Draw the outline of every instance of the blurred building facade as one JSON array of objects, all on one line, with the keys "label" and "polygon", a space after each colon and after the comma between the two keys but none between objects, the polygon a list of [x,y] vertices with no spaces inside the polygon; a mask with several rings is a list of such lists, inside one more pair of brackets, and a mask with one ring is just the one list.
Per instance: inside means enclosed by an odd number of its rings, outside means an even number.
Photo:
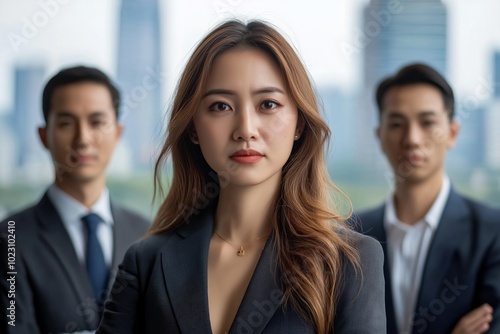
[{"label": "blurred building facade", "polygon": [[447,71],[447,10],[441,0],[422,0],[418,1],[406,0],[395,1],[389,0],[371,0],[364,9],[359,41],[363,45],[362,74],[358,112],[360,121],[357,128],[358,160],[370,169],[370,173],[364,174],[364,178],[379,177],[387,172],[388,167],[384,164],[377,141],[374,135],[374,130],[378,123],[378,114],[374,98],[376,86],[381,79],[396,72],[402,66],[415,62],[423,62],[433,67],[446,77]]},{"label": "blurred building facade", "polygon": [[500,50],[493,53],[493,64],[492,101],[490,107],[487,111],[486,122],[486,136],[485,140],[486,154],[486,160],[485,162],[488,167],[495,170],[500,170]]},{"label": "blurred building facade", "polygon": [[16,167],[22,167],[36,160],[41,154],[41,145],[37,133],[37,128],[44,123],[41,110],[41,87],[43,87],[45,71],[44,67],[35,65],[27,66],[16,66],[14,77],[15,82],[14,87],[14,109],[13,118],[14,132],[17,139],[18,147],[16,162]]},{"label": "blurred building facade", "polygon": [[160,135],[162,134],[162,118],[163,112],[161,104],[161,87],[164,80],[161,63],[161,57],[159,5],[157,0],[123,0],[121,4],[119,32],[119,38],[117,66],[117,82],[121,89],[122,96],[121,119],[125,127],[123,140],[130,151],[128,155],[132,160],[130,166],[135,170],[150,170],[154,153],[158,149]]}]

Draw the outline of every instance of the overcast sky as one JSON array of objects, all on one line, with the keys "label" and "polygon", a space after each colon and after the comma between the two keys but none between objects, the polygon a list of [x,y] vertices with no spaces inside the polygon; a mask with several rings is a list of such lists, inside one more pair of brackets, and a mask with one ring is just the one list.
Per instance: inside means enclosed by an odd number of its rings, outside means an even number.
[{"label": "overcast sky", "polygon": [[[299,51],[315,82],[319,85],[329,84],[340,86],[347,91],[359,84],[361,63],[360,59],[361,53],[352,57],[346,57],[341,50],[342,43],[352,43],[354,34],[361,29],[361,10],[368,0],[271,0],[216,0],[212,1],[196,0],[160,0],[161,8],[164,69],[168,74],[164,97],[168,97],[181,69],[194,45],[212,27],[226,17],[229,12],[241,18],[255,18],[266,19],[281,28]],[[112,75],[116,73],[116,58],[119,6],[120,0],[0,0],[0,113],[12,106],[12,69],[15,64],[39,62],[47,65],[48,76],[64,66],[81,62],[99,67]],[[446,0],[449,17],[449,40],[448,59],[449,77],[458,92],[472,91],[483,78],[491,82],[491,58],[493,50],[500,49],[500,0]],[[42,4],[56,1],[62,3],[52,17],[22,42],[13,48],[12,35],[22,36],[22,29],[42,11]]]}]

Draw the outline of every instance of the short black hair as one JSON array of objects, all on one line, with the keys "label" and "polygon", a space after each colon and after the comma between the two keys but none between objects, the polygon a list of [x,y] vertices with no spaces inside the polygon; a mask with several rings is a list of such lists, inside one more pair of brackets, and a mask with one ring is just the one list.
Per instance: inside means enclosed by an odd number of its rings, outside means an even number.
[{"label": "short black hair", "polygon": [[52,96],[56,88],[65,85],[83,82],[92,82],[102,84],[106,86],[110,92],[114,110],[115,110],[116,118],[118,119],[120,103],[120,92],[107,75],[98,69],[97,68],[82,66],[76,66],[63,69],[60,71],[49,80],[45,86],[42,97],[42,105],[43,115],[46,123],[48,120],[49,113],[51,106],[51,102]]},{"label": "short black hair", "polygon": [[455,104],[453,91],[451,87],[441,74],[431,67],[427,65],[419,63],[414,63],[401,68],[395,75],[385,78],[378,84],[376,92],[376,100],[379,112],[379,117],[381,116],[383,100],[386,93],[393,87],[421,83],[429,84],[439,89],[442,94],[445,108],[448,112],[449,119],[452,120],[454,116],[454,110]]}]

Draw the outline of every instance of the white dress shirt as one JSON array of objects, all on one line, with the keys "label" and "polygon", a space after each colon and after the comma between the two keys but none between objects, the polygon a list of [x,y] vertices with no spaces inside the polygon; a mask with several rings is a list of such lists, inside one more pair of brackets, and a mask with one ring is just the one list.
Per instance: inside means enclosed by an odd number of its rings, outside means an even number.
[{"label": "white dress shirt", "polygon": [[111,267],[113,251],[113,219],[110,206],[109,191],[105,188],[100,197],[90,210],[82,204],[58,188],[54,184],[48,190],[48,195],[60,216],[65,227],[69,235],[78,258],[82,264],[85,264],[85,257],[87,234],[84,224],[81,220],[84,216],[92,212],[97,214],[102,218],[104,223],[99,224],[97,232],[97,236],[100,243],[107,266]]},{"label": "white dress shirt", "polygon": [[450,192],[450,179],[445,176],[439,193],[432,206],[423,219],[412,225],[405,224],[397,218],[394,201],[394,194],[388,197],[385,209],[384,222],[387,238],[387,246],[394,309],[398,332],[407,334],[411,333],[413,314],[417,301],[424,266],[431,241],[437,228]]}]

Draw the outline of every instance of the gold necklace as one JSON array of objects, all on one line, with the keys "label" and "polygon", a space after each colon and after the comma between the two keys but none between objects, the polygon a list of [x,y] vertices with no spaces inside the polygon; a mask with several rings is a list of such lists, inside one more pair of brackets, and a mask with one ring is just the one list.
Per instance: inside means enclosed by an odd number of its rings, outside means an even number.
[{"label": "gold necklace", "polygon": [[237,256],[241,257],[245,255],[245,251],[244,247],[251,243],[259,240],[269,235],[269,234],[264,235],[256,239],[249,241],[246,243],[238,247],[232,244],[232,243],[225,239],[220,236],[214,229],[214,233],[223,241],[227,243],[232,247],[237,250]]}]

